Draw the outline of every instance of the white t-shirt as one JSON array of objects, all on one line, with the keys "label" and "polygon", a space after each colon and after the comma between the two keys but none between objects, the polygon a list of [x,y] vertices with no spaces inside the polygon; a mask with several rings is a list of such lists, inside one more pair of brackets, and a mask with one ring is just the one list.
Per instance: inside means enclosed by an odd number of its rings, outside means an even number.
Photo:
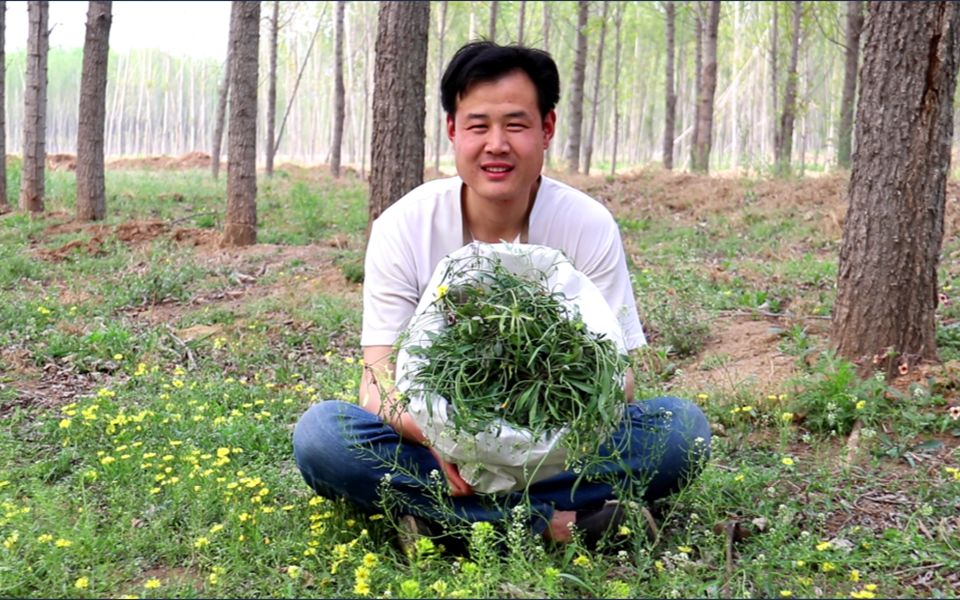
[{"label": "white t-shirt", "polygon": [[[430,181],[416,188],[385,210],[373,224],[366,253],[363,291],[362,346],[390,346],[407,326],[438,263],[449,253],[463,246],[461,199],[462,180],[458,177]],[[530,216],[527,242],[559,249],[597,286],[620,322],[627,349],[634,349],[647,343],[638,316],[619,229],[610,212],[600,203],[584,193],[543,175]]]}]

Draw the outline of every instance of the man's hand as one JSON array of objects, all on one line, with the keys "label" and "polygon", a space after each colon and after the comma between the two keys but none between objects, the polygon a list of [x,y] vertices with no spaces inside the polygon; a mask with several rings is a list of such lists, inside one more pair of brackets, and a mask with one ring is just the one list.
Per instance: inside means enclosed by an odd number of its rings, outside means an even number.
[{"label": "man's hand", "polygon": [[450,486],[450,495],[456,497],[468,496],[473,494],[473,488],[460,475],[458,465],[447,462],[441,458],[439,454],[433,448],[429,448],[429,450],[439,464]]}]

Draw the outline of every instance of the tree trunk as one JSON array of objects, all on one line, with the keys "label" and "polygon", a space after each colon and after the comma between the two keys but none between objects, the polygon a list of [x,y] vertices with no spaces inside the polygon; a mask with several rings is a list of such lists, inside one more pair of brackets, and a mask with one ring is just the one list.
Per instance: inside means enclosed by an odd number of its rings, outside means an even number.
[{"label": "tree trunk", "polygon": [[[543,50],[549,53],[550,41],[551,19],[550,2],[542,2],[543,16],[542,30],[543,36]],[[550,168],[552,165],[552,155],[551,146],[548,145],[544,153],[544,163],[546,168]]]},{"label": "tree trunk", "polygon": [[230,53],[235,61],[231,70],[228,142],[227,187],[227,209],[223,236],[220,243],[224,246],[244,246],[256,243],[257,224],[256,203],[256,132],[260,2],[249,2],[242,0],[235,0],[232,4],[230,34]]},{"label": "tree trunk", "polygon": [[779,140],[778,107],[779,84],[778,61],[779,48],[778,37],[779,30],[778,21],[779,6],[777,2],[772,2],[771,6],[773,13],[773,17],[770,32],[770,55],[771,107],[770,118],[772,121],[774,163],[776,159],[776,152],[780,145]]},{"label": "tree trunk", "polygon": [[[10,206],[7,197],[6,139],[6,129],[5,110],[0,110],[0,215],[10,211]],[[0,107],[6,107],[6,98],[5,87],[6,83],[5,40],[5,23],[6,1],[0,0]]]},{"label": "tree trunk", "polygon": [[690,163],[692,168],[697,164],[696,149],[696,141],[699,137],[701,103],[703,71],[703,29],[704,13],[702,2],[698,0],[694,7],[695,31],[695,69],[694,73],[695,81],[693,94],[694,98],[694,112],[692,124],[693,126],[690,147]]},{"label": "tree trunk", "polygon": [[[437,59],[437,81],[441,81],[444,68],[443,54],[444,48],[444,41],[446,33],[446,19],[448,3],[447,0],[442,0],[440,7],[439,20]],[[438,99],[436,103],[435,116],[434,120],[436,127],[436,131],[434,153],[434,168],[435,172],[439,173],[440,167],[440,159],[441,141],[444,134],[444,126],[445,120],[443,116],[441,104]]]},{"label": "tree trunk", "polygon": [[705,34],[703,74],[701,80],[701,93],[699,94],[697,136],[694,142],[694,159],[691,166],[693,171],[705,173],[709,172],[709,161],[712,143],[712,135],[714,100],[717,78],[717,46],[718,28],[721,4],[719,0],[712,0],[710,4],[710,9]]},{"label": "tree trunk", "polygon": [[110,30],[112,19],[112,2],[108,0],[90,0],[88,9],[80,91],[77,143],[76,196],[76,221],[102,220],[105,216],[104,143],[105,107]]},{"label": "tree trunk", "polygon": [[267,130],[265,147],[265,169],[267,177],[273,177],[274,163],[276,149],[275,142],[275,133],[277,98],[277,75],[279,19],[279,0],[274,0],[270,29],[269,52],[269,64],[267,106],[266,124]]},{"label": "tree trunk", "polygon": [[222,140],[225,127],[228,99],[230,91],[231,71],[234,58],[232,55],[233,49],[232,45],[228,47],[227,57],[224,64],[223,77],[218,90],[218,100],[217,109],[211,154],[211,163],[212,175],[214,179],[218,179],[220,168],[220,161]]},{"label": "tree trunk", "polygon": [[331,168],[332,175],[336,178],[340,176],[342,140],[345,115],[345,94],[343,74],[344,67],[343,42],[345,0],[337,0],[336,5],[335,51],[334,80],[335,86],[333,134]]},{"label": "tree trunk", "polygon": [[857,73],[859,58],[860,33],[863,25],[862,8],[862,0],[847,0],[847,14],[845,62],[844,78],[841,105],[841,113],[837,144],[837,163],[844,168],[848,168],[850,164]]},{"label": "tree trunk", "polygon": [[960,4],[949,2],[870,2],[869,6],[855,128],[857,147],[854,152],[849,191],[850,204],[845,221],[839,261],[838,289],[832,333],[840,354],[860,364],[863,371],[883,368],[891,375],[922,360],[936,358],[934,313],[938,302],[937,270],[944,230],[945,188],[949,170],[953,125],[953,100],[960,57]]},{"label": "tree trunk", "polygon": [[489,41],[496,41],[496,36],[498,8],[499,3],[498,0],[491,0],[490,6],[488,36]]},{"label": "tree trunk", "polygon": [[571,94],[570,115],[570,130],[567,147],[566,157],[568,164],[567,169],[568,173],[579,173],[579,163],[583,115],[584,85],[587,55],[587,47],[586,30],[589,13],[589,3],[585,0],[579,0],[578,8],[577,44],[574,65],[574,75]]},{"label": "tree trunk", "polygon": [[610,3],[604,1],[602,10],[601,23],[601,29],[596,61],[593,96],[593,102],[591,119],[588,131],[587,141],[584,153],[584,174],[589,175],[592,161],[594,139],[597,117],[600,107],[600,86],[602,78],[603,56],[605,44],[606,26]]},{"label": "tree trunk", "polygon": [[621,115],[619,101],[620,78],[622,43],[622,33],[623,3],[618,3],[615,18],[615,30],[616,34],[615,51],[614,84],[613,92],[614,94],[614,101],[613,142],[610,174],[613,176],[616,174],[618,147]]},{"label": "tree trunk", "polygon": [[519,5],[519,19],[518,30],[517,45],[523,45],[524,39],[525,20],[526,14],[526,0],[520,0]]},{"label": "tree trunk", "polygon": [[429,2],[384,1],[380,3],[375,51],[371,170],[368,233],[373,221],[390,205],[422,182],[424,166],[424,149],[425,91],[429,23]]},{"label": "tree trunk", "polygon": [[674,69],[675,39],[676,11],[674,2],[665,2],[666,14],[666,49],[665,86],[665,122],[662,159],[664,168],[671,171],[673,167],[673,143],[675,134],[676,108],[677,98],[674,85],[675,76]]},{"label": "tree trunk", "polygon": [[44,183],[45,161],[47,61],[49,33],[48,26],[49,3],[45,0],[31,0],[28,4],[28,15],[29,25],[27,45],[27,59],[24,98],[24,146],[21,177],[20,208],[35,214],[44,212]]},{"label": "tree trunk", "polygon": [[791,51],[784,93],[783,112],[781,116],[779,130],[779,146],[776,150],[777,154],[776,171],[778,175],[783,176],[788,175],[791,171],[791,161],[794,127],[796,116],[796,106],[798,79],[798,69],[799,49],[801,33],[800,29],[801,25],[802,2],[795,0],[793,8],[793,28],[791,44]]}]

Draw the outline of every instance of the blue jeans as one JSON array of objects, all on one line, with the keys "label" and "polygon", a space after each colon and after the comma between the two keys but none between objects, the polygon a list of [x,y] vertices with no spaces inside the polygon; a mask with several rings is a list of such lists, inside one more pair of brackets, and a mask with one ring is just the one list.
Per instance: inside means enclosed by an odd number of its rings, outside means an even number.
[{"label": "blue jeans", "polygon": [[385,494],[404,512],[440,522],[506,521],[512,507],[522,504],[529,506],[533,530],[542,533],[555,510],[577,510],[595,508],[615,497],[651,500],[668,496],[698,474],[709,457],[710,427],[702,411],[692,402],[672,397],[661,397],[629,405],[623,425],[600,450],[601,461],[593,461],[582,475],[567,471],[533,484],[523,493],[451,497],[441,492],[447,488],[437,462],[426,447],[403,440],[394,429],[379,418],[356,405],[339,401],[326,401],[313,405],[299,420],[293,434],[294,458],[305,480],[318,494],[330,498],[343,497],[368,513],[385,510],[381,503]]}]

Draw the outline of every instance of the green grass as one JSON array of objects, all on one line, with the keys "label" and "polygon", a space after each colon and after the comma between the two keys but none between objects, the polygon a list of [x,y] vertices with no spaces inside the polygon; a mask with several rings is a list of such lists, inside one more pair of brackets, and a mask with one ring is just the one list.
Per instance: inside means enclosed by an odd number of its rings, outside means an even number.
[{"label": "green grass", "polygon": [[[73,212],[72,173],[48,173],[48,221],[12,214],[0,219],[0,595],[15,597],[355,597],[714,597],[956,596],[956,506],[960,498],[960,426],[947,411],[958,395],[955,365],[901,388],[856,376],[850,365],[830,354],[814,318],[831,310],[837,243],[789,209],[769,210],[754,181],[744,180],[743,206],[688,217],[624,209],[616,214],[628,248],[635,293],[651,346],[635,357],[643,395],[668,391],[695,399],[717,428],[710,465],[685,491],[655,505],[662,534],[649,542],[640,515],[631,512],[623,555],[589,552],[579,545],[549,547],[515,527],[472,529],[470,557],[446,557],[425,540],[410,557],[397,550],[390,518],[360,513],[341,502],[315,498],[292,462],[290,436],[298,416],[318,399],[354,400],[359,379],[360,290],[366,191],[359,181],[291,170],[259,184],[260,243],[275,245],[235,254],[175,242],[168,232],[131,245],[112,233],[121,222],[157,219],[185,228],[216,229],[222,225],[224,182],[212,182],[205,172],[120,171],[107,173],[108,217],[98,254],[77,249],[56,261],[37,254],[90,238],[90,231],[44,232]],[[677,388],[682,372],[699,360],[706,371],[723,372],[736,358],[727,350],[703,356],[710,337],[731,316],[760,318],[765,314],[782,314],[771,344],[799,364],[797,376],[774,391],[743,384],[726,391]],[[944,360],[960,360],[959,301],[938,312],[938,340]],[[944,262],[940,280],[948,295],[960,287],[960,271]],[[846,434],[860,424],[856,464],[845,466]],[[736,542],[729,563],[727,527],[750,534]],[[944,255],[959,249],[948,239]]]}]

